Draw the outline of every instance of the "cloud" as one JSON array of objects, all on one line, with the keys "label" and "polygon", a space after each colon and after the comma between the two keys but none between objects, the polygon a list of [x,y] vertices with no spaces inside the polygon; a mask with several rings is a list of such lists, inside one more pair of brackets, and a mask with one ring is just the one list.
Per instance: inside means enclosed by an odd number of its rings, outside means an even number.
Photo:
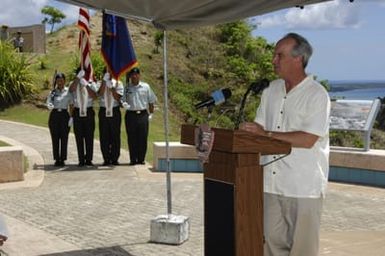
[{"label": "cloud", "polygon": [[23,26],[33,24],[37,24],[41,23],[42,17],[40,11],[43,6],[49,1],[47,0],[30,0],[26,1],[20,0],[2,0],[1,4],[0,17],[0,21],[2,24],[6,24],[10,26]]},{"label": "cloud", "polygon": [[35,24],[40,24],[44,17],[41,13],[41,9],[46,5],[52,6],[58,9],[66,15],[66,17],[63,21],[63,24],[67,24],[75,22],[78,18],[79,12],[77,6],[66,4],[51,0],[1,0],[0,17],[0,25],[5,24],[11,26],[25,26]]},{"label": "cloud", "polygon": [[347,1],[337,0],[324,3],[309,5],[304,7],[304,9],[294,8],[274,14],[261,16],[255,19],[259,28],[267,28],[280,26],[281,27],[293,29],[319,29],[342,28],[359,28],[362,24],[359,18],[360,9],[358,5],[350,3]]}]

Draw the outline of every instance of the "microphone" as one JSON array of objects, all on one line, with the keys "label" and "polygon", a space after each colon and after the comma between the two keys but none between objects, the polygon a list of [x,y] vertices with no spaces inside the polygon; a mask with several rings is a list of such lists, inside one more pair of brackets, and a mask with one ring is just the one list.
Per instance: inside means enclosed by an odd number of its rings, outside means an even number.
[{"label": "microphone", "polygon": [[195,105],[195,108],[198,109],[205,107],[209,107],[213,105],[218,105],[224,103],[227,99],[231,97],[231,90],[228,88],[224,88],[226,89],[220,89],[213,92],[209,98]]},{"label": "microphone", "polygon": [[270,83],[268,79],[264,78],[264,79],[251,83],[249,87],[253,93],[257,94],[259,93],[269,86]]}]

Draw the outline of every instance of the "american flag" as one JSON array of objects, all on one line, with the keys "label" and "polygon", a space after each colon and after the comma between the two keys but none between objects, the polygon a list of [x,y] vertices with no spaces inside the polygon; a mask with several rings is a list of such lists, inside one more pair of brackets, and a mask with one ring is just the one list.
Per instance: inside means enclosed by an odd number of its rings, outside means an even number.
[{"label": "american flag", "polygon": [[79,38],[80,60],[80,67],[85,71],[85,75],[84,77],[87,81],[91,80],[95,80],[94,79],[93,69],[90,56],[90,49],[91,51],[90,42],[90,34],[89,23],[90,17],[87,9],[81,8],[79,10],[79,17],[78,24],[77,24],[81,31],[80,30]]}]

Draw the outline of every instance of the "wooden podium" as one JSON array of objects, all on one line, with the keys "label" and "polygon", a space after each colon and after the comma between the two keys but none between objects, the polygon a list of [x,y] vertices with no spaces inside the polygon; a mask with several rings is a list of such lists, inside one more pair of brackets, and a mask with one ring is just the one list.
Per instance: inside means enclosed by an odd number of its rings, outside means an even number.
[{"label": "wooden podium", "polygon": [[[259,162],[260,155],[271,154],[290,154],[291,147],[289,143],[267,137],[255,135],[245,131],[214,128],[215,134],[213,148],[209,158],[209,163],[204,165],[204,256],[263,256],[263,172]],[[195,145],[195,126],[189,125],[182,125],[181,134],[181,143]]]}]

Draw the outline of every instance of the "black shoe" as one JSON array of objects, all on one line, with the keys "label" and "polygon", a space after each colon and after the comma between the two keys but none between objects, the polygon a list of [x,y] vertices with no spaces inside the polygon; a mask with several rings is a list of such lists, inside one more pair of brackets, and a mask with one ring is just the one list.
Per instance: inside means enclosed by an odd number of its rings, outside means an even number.
[{"label": "black shoe", "polygon": [[94,166],[92,162],[93,161],[87,160],[85,163],[85,165],[90,166]]},{"label": "black shoe", "polygon": [[60,164],[59,166],[64,167],[65,166],[65,162],[64,161],[60,161],[59,165]]},{"label": "black shoe", "polygon": [[87,160],[86,163],[87,166],[94,166],[94,165],[91,161]]},{"label": "black shoe", "polygon": [[104,161],[102,165],[105,166],[109,166],[110,165],[109,161]]},{"label": "black shoe", "polygon": [[60,164],[61,162],[57,160],[56,162],[55,160],[54,166],[58,166],[56,167],[61,166]]},{"label": "black shoe", "polygon": [[132,166],[133,166],[137,164],[136,162],[130,162],[129,165]]},{"label": "black shoe", "polygon": [[118,161],[112,161],[112,163],[111,164],[115,166],[116,166],[120,165]]},{"label": "black shoe", "polygon": [[79,162],[78,167],[84,167],[85,163],[84,165],[84,162]]},{"label": "black shoe", "polygon": [[145,163],[146,162],[142,161],[137,163],[141,164],[139,165],[145,165]]}]

